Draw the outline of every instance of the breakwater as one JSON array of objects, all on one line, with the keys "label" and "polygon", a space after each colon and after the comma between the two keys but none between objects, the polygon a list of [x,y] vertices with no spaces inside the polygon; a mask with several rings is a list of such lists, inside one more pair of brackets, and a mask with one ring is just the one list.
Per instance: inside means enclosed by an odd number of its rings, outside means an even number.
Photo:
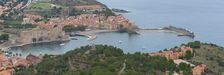
[{"label": "breakwater", "polygon": [[150,29],[139,29],[142,31],[154,31],[167,32],[174,32],[178,33],[177,36],[187,36],[192,38],[196,37],[195,36],[194,32],[191,31],[183,28],[180,28],[172,26],[166,26],[162,28]]}]

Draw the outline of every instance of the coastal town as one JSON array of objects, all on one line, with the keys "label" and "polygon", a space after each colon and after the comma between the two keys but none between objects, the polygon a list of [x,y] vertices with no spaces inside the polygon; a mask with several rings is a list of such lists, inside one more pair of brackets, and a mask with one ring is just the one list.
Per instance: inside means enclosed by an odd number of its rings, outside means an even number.
[{"label": "coastal town", "polygon": [[[1,29],[2,27],[1,33],[3,33],[8,36],[7,39],[3,39],[0,41],[2,41],[0,45],[2,51],[1,54],[0,60],[1,66],[0,75],[13,75],[15,71],[15,69],[21,66],[24,67],[28,67],[31,65],[36,64],[40,62],[42,58],[42,56],[37,56],[30,54],[24,58],[19,54],[13,54],[7,51],[12,47],[21,46],[29,44],[38,43],[50,42],[57,41],[66,41],[70,40],[69,35],[64,31],[64,27],[67,26],[78,27],[82,26],[87,28],[88,29],[94,29],[109,30],[107,31],[113,30],[126,29],[130,30],[137,29],[137,26],[132,22],[125,18],[124,16],[120,15],[116,15],[111,12],[106,6],[100,3],[96,2],[97,3],[94,2],[90,5],[83,4],[79,5],[70,5],[66,7],[61,5],[57,5],[57,1],[51,0],[47,0],[43,1],[39,0],[6,0],[1,1],[0,9],[1,23]],[[55,15],[44,15],[41,13],[36,13],[43,11],[38,9],[42,9],[48,11],[54,12],[56,11]],[[41,7],[41,4],[46,4],[46,7]],[[50,2],[55,2],[55,4],[54,4]]]},{"label": "coastal town", "polygon": [[41,62],[42,56],[37,56],[30,54],[25,58],[18,56],[20,55],[6,56],[2,53],[4,52],[1,52],[0,57],[0,74],[3,75],[13,75],[15,71],[15,68],[22,67],[29,67],[31,65],[36,64],[40,62]]},{"label": "coastal town", "polygon": [[[96,29],[113,30],[126,29],[130,30],[137,29],[137,26],[133,23],[121,15],[109,15],[101,13],[98,13],[94,14],[93,12],[97,11],[100,12],[106,11],[109,9],[104,6],[99,4],[100,5],[85,5],[71,6],[71,8],[63,8],[63,10],[59,12],[61,12],[61,14],[66,14],[66,10],[67,11],[71,9],[76,9],[76,11],[80,11],[88,13],[89,14],[85,14],[70,16],[55,17],[47,18],[44,16],[39,15],[32,11],[21,13],[18,14],[18,16],[22,16],[22,23],[20,23],[25,25],[28,24],[37,26],[34,28],[27,28],[20,30],[22,29],[12,28],[10,27],[8,30],[6,29],[2,31],[13,33],[18,36],[16,39],[13,39],[7,42],[6,43],[6,44],[1,45],[2,47],[11,46],[20,46],[28,44],[45,42],[56,41],[62,41],[69,40],[68,34],[67,36],[63,30],[63,27],[70,25],[75,26],[73,27],[83,26],[87,27],[89,29]],[[57,6],[51,5],[50,9],[51,8],[56,10],[57,8]],[[40,20],[44,20],[47,19],[47,21],[42,21]],[[34,3],[38,1],[33,1]]]},{"label": "coastal town", "polygon": [[[50,42],[55,41],[65,41],[70,40],[69,37],[68,33],[73,32],[75,28],[83,27],[87,30],[105,30],[112,31],[114,30],[131,33],[137,33],[138,35],[139,28],[136,24],[128,19],[127,19],[122,15],[113,13],[111,10],[104,5],[100,3],[96,2],[95,4],[89,5],[72,5],[67,7],[63,7],[60,5],[53,4],[53,3],[58,1],[47,1],[30,0],[26,1],[19,2],[13,1],[6,1],[6,4],[2,5],[2,12],[1,16],[2,20],[2,33],[6,33],[10,34],[9,40],[0,45],[2,49],[6,49],[6,50],[11,47],[21,46],[34,43]],[[162,30],[173,31],[179,33],[180,36],[187,36],[194,37],[193,33],[183,29],[172,27],[172,29],[167,28],[165,29],[160,29]],[[10,8],[8,4],[14,4],[16,8],[14,9],[7,9],[5,8]],[[51,11],[53,13],[50,15],[46,14],[41,10],[39,9],[42,9],[47,12],[47,11]],[[40,6],[38,8],[37,4],[41,4],[46,5],[46,9]],[[19,12],[21,13],[10,12],[10,14],[8,14],[7,10]],[[69,31],[69,29],[67,29],[66,31],[66,26],[71,26]],[[92,34],[90,35],[95,36],[96,35]],[[71,28],[72,26],[73,30]],[[14,18],[12,17],[15,16]]]},{"label": "coastal town", "polygon": [[[140,34],[139,31],[166,31],[171,32],[178,33],[177,36],[185,36],[193,38],[196,36],[192,31],[182,28],[171,26],[155,29],[140,28],[132,21],[127,18],[121,14],[115,13],[118,12],[128,13],[129,11],[124,10],[120,9],[110,9],[105,5],[95,0],[68,0],[70,1],[62,0],[0,0],[0,64],[0,75],[19,75],[20,71],[28,69],[38,65],[43,65],[42,61],[56,57],[61,57],[59,56],[39,54],[41,55],[35,55],[31,53],[24,57],[20,54],[14,54],[10,52],[10,48],[33,44],[51,42],[60,42],[74,40],[70,37],[77,36],[84,36],[88,38],[87,40],[91,41],[97,38],[97,33],[108,32],[124,32],[130,35],[134,34]],[[178,47],[171,48],[156,52],[146,53],[143,57],[147,57],[152,58],[161,57],[161,59],[165,58],[168,62],[175,64],[175,71],[170,69],[170,70],[167,69],[159,71],[152,69],[152,71],[156,71],[155,73],[159,72],[161,75],[164,71],[166,75],[204,75],[208,69],[208,64],[200,63],[195,64],[191,59],[197,56],[196,50],[200,48],[194,46],[195,42],[194,41],[193,45],[189,44],[184,44]],[[94,45],[86,47],[92,51],[87,51],[83,54],[76,54],[81,57],[78,60],[77,56],[62,58],[67,61],[70,61],[62,64],[69,64],[70,66],[67,70],[71,71],[71,73],[65,73],[62,75],[73,75],[72,72],[79,71],[79,68],[83,69],[84,68],[101,64],[98,61],[102,62],[106,61],[105,58],[112,56],[113,52],[107,56],[107,54],[99,54],[101,53],[108,52],[106,51],[100,52],[101,48]],[[124,60],[122,69],[120,70],[118,74],[121,75],[126,68],[130,69],[130,64],[126,64],[128,60],[124,59],[126,55],[122,55],[120,59]],[[97,63],[93,63],[93,61],[87,63],[86,60],[90,59],[88,55],[92,53],[90,52],[97,54],[92,56],[95,57],[100,58],[100,60],[96,59]],[[109,70],[117,72],[121,65],[119,63],[119,68]],[[73,64],[79,62],[84,62],[77,66]],[[115,56],[118,56],[119,53],[114,56],[109,59],[115,59]],[[34,75],[39,75],[37,74],[42,71],[36,71]],[[111,46],[104,46],[102,50],[106,48]],[[184,68],[184,69],[178,67],[184,65]],[[146,72],[142,75],[147,75],[148,70]],[[99,48],[99,52],[97,52],[96,48]],[[80,49],[85,49],[87,48],[82,47]],[[140,64],[141,67],[146,65]],[[48,75],[52,75],[50,71]],[[88,64],[95,64],[93,65],[86,65]],[[61,72],[54,72],[57,73],[63,73]],[[81,59],[82,56],[85,59]],[[129,73],[129,70],[125,71]],[[187,71],[185,68],[187,66]],[[126,56],[128,57],[128,53]],[[190,67],[190,71],[188,70]],[[47,75],[48,73],[44,73]],[[122,43],[121,41],[118,42]],[[119,51],[120,49],[116,50]]]}]

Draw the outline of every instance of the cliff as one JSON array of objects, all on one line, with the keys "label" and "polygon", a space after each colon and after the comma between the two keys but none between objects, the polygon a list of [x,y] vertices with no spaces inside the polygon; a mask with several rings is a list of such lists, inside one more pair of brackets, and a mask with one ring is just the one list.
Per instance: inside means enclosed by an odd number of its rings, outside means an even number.
[{"label": "cliff", "polygon": [[224,60],[223,62],[224,58],[224,48],[220,46],[213,44],[209,43],[193,42],[189,44],[192,45],[194,48],[194,56],[190,61],[195,64],[200,64],[202,63],[206,65],[206,69],[204,75],[222,75],[224,71]]}]

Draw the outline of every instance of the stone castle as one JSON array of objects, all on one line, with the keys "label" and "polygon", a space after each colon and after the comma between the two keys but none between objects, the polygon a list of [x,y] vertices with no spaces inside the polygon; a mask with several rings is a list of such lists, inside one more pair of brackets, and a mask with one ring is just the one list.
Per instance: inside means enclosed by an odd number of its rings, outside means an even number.
[{"label": "stone castle", "polygon": [[62,41],[69,40],[69,36],[65,34],[65,33],[62,29],[63,27],[59,25],[54,25],[54,27],[50,29],[47,29],[39,28],[26,31],[22,31],[19,36],[20,37],[16,39],[15,42],[16,43],[24,44],[37,43],[45,42],[58,41]]}]

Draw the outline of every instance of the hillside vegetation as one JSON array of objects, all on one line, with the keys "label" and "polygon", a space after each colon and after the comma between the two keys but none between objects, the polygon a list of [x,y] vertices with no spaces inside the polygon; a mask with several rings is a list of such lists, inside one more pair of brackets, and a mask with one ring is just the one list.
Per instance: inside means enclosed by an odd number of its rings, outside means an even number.
[{"label": "hillside vegetation", "polygon": [[166,58],[160,57],[152,57],[145,54],[138,53],[130,54],[124,54],[122,50],[118,48],[112,46],[102,45],[97,45],[95,46],[87,46],[76,49],[72,51],[70,51],[63,55],[55,55],[57,56],[51,55],[45,55],[43,61],[40,63],[36,65],[31,66],[28,68],[21,68],[16,70],[16,75],[164,75],[168,70],[171,73],[175,71],[182,70],[187,70],[191,69],[190,67],[185,64],[181,65],[177,67],[176,66],[172,60],[167,60]]},{"label": "hillside vegetation", "polygon": [[193,58],[191,60],[193,63],[198,64],[202,63],[206,65],[206,67],[205,74],[208,75],[222,75],[224,72],[224,48],[216,45],[214,44],[202,43],[198,42],[189,43],[193,46],[191,47],[195,47],[194,49],[195,53]]},{"label": "hillside vegetation", "polygon": [[52,0],[51,3],[64,6],[68,6],[81,5],[92,5],[101,4],[101,3],[95,0]]}]

